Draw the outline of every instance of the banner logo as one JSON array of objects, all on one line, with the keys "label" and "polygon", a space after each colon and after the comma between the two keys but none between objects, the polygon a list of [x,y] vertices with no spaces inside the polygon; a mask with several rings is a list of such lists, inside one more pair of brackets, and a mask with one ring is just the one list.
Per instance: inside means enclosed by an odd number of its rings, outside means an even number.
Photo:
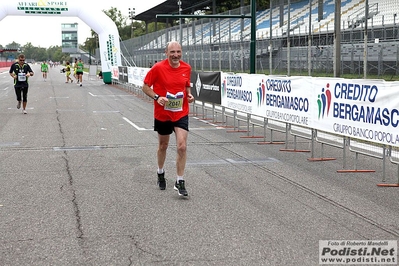
[{"label": "banner logo", "polygon": [[331,92],[329,88],[331,84],[327,83],[326,86],[327,89],[325,91],[325,88],[322,88],[322,93],[318,95],[317,106],[318,104],[318,119],[320,119],[320,117],[324,118],[324,115],[328,116],[330,110],[331,102]]},{"label": "banner logo", "polygon": [[223,98],[226,94],[227,86],[227,84],[226,77],[224,77],[222,82],[221,83],[221,87],[222,91],[221,92]]},{"label": "banner logo", "polygon": [[262,80],[259,84],[259,87],[257,89],[257,105],[260,106],[264,104],[265,102],[265,93],[266,89],[265,82],[262,78]]},{"label": "banner logo", "polygon": [[197,80],[195,85],[197,96],[201,95],[200,94],[201,89],[202,85],[202,82],[200,78],[200,77],[199,73],[197,76]]}]

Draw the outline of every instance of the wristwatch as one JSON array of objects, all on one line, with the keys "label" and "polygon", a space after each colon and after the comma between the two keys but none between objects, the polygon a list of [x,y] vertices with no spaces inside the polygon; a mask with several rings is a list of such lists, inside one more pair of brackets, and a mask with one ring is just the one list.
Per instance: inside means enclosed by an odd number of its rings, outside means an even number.
[{"label": "wristwatch", "polygon": [[153,98],[156,102],[157,101],[159,97],[159,95],[155,94]]}]

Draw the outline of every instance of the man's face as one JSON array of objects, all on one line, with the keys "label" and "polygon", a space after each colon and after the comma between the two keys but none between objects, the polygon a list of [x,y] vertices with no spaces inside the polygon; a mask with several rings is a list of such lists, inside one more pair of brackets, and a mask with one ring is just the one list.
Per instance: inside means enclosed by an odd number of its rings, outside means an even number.
[{"label": "man's face", "polygon": [[182,56],[182,51],[181,46],[177,43],[171,43],[168,47],[167,52],[166,50],[166,55],[171,66],[178,66],[181,58]]}]

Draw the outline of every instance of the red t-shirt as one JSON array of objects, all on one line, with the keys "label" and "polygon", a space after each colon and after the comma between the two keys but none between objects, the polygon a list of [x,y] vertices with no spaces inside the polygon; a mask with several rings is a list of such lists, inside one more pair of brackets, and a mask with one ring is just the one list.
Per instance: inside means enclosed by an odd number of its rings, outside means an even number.
[{"label": "red t-shirt", "polygon": [[156,103],[154,105],[154,118],[161,121],[170,121],[174,122],[189,114],[189,104],[187,98],[187,93],[186,88],[191,86],[190,85],[191,66],[181,60],[179,68],[171,68],[167,59],[159,62],[151,68],[144,79],[144,83],[153,88],[153,91],[161,97],[166,97],[170,100],[164,107]]}]

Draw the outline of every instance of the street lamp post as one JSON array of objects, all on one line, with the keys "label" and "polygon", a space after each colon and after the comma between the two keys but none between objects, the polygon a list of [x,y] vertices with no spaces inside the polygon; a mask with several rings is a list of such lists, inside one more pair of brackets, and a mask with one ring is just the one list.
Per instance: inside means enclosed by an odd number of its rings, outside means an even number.
[{"label": "street lamp post", "polygon": [[[183,35],[182,28],[182,20],[183,19],[179,18],[179,22],[180,34],[180,42],[182,46],[182,39]],[[179,9],[179,15],[181,15],[182,10],[181,5],[182,7],[182,2],[183,1],[179,0],[177,2]]]},{"label": "street lamp post", "polygon": [[134,36],[134,32],[133,21],[135,17],[135,8],[129,8],[129,18],[131,21],[131,38],[135,37]]}]

